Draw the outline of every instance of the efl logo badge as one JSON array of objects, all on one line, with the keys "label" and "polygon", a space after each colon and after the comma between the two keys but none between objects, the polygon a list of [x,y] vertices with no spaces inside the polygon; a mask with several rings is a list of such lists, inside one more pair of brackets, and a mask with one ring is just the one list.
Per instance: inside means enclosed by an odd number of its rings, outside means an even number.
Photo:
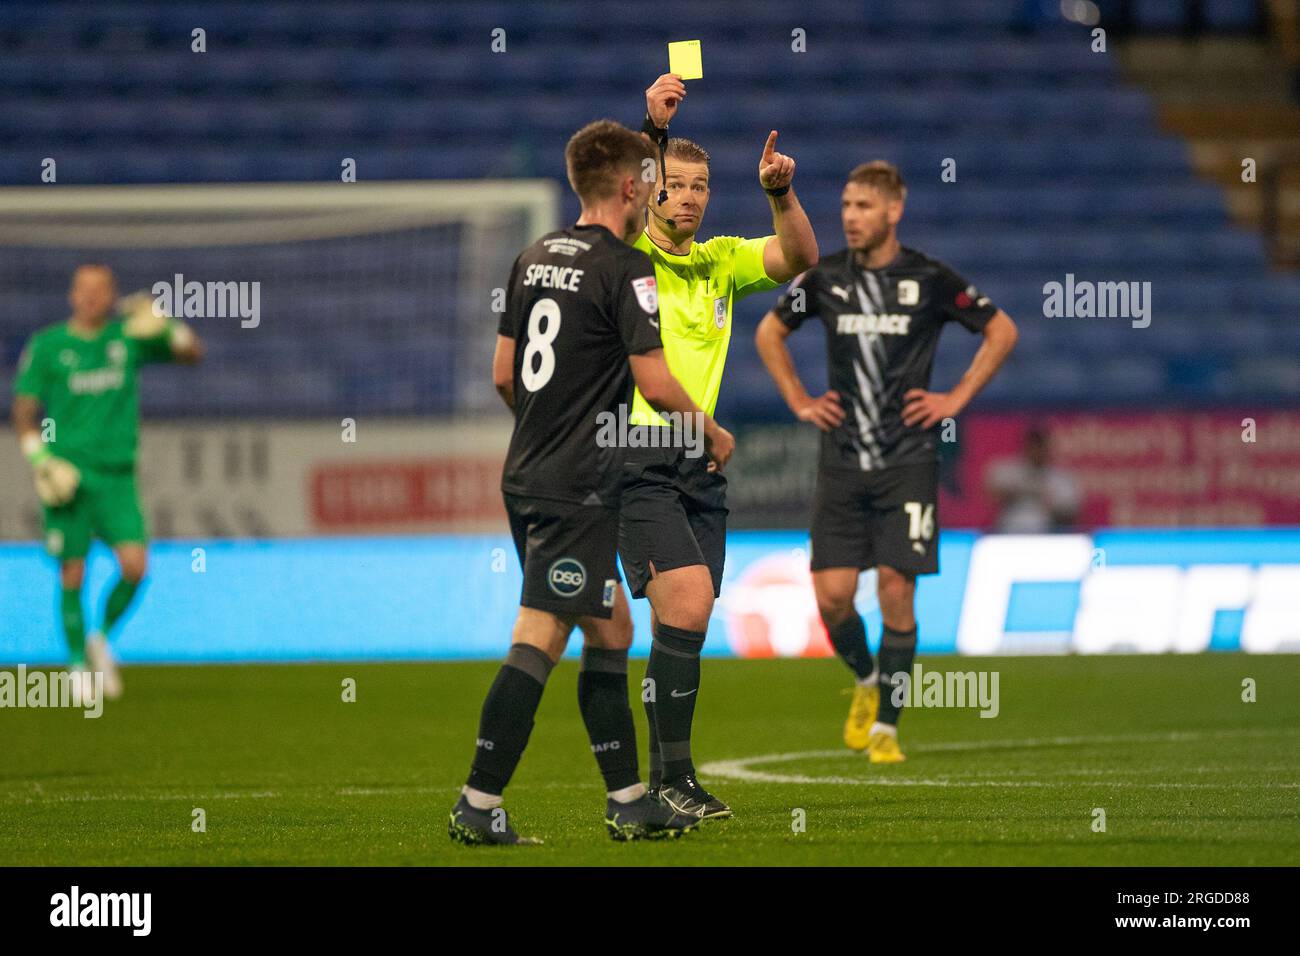
[{"label": "efl logo badge", "polygon": [[614,608],[617,584],[617,579],[606,579],[602,597],[602,606],[606,608]]},{"label": "efl logo badge", "polygon": [[557,595],[564,598],[569,598],[577,595],[582,591],[585,585],[585,569],[580,562],[572,558],[561,558],[552,564],[547,573],[547,582],[550,589]]},{"label": "efl logo badge", "polygon": [[714,299],[714,318],[715,326],[719,329],[723,329],[726,323],[727,305],[728,300],[726,296]]},{"label": "efl logo badge", "polygon": [[904,279],[899,282],[897,288],[898,301],[901,306],[909,306],[916,305],[919,301],[919,286],[916,280],[909,279]]},{"label": "efl logo badge", "polygon": [[657,287],[656,280],[652,275],[634,279],[632,285],[639,304],[645,312],[652,314],[657,311]]}]

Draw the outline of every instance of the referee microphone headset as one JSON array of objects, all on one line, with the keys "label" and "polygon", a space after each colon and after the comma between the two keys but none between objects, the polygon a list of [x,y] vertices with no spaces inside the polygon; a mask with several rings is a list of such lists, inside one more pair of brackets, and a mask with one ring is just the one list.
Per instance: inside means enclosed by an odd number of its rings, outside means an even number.
[{"label": "referee microphone headset", "polygon": [[662,221],[671,229],[676,230],[676,224],[673,219],[664,216],[658,212],[655,206],[664,204],[667,200],[668,196],[666,188],[666,151],[668,136],[667,128],[657,128],[647,113],[642,130],[658,147],[661,185],[655,204],[648,207],[650,212]]}]

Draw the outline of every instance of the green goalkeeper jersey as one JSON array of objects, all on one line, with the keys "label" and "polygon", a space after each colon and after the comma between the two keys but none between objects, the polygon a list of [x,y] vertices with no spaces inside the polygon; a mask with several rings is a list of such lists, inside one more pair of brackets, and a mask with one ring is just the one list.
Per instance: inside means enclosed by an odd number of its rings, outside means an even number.
[{"label": "green goalkeeper jersey", "polygon": [[[770,236],[751,239],[721,235],[702,242],[693,243],[687,255],[674,255],[656,246],[643,231],[633,245],[650,256],[655,266],[661,335],[667,366],[696,404],[711,416],[716,407],[732,329],[733,302],[755,292],[770,290],[779,284],[768,277],[763,264],[763,252]],[[637,389],[630,421],[634,424],[664,424]]]},{"label": "green goalkeeper jersey", "polygon": [[149,340],[125,337],[121,316],[109,321],[94,338],[86,338],[74,333],[66,322],[44,328],[32,336],[21,355],[14,390],[16,395],[34,397],[44,406],[44,417],[52,421],[50,451],[83,468],[117,469],[134,466],[138,437],[139,406],[137,369],[146,363],[170,361],[172,354],[167,331]]}]

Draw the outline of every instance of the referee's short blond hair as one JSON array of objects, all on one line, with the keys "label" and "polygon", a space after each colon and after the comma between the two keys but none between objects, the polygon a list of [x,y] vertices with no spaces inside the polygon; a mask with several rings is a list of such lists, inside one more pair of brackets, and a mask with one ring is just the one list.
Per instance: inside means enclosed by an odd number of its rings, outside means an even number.
[{"label": "referee's short blond hair", "polygon": [[888,198],[902,200],[906,200],[907,188],[897,167],[883,160],[876,160],[858,165],[849,173],[848,182],[875,188]]},{"label": "referee's short blond hair", "polygon": [[710,162],[710,157],[708,153],[703,147],[691,140],[679,137],[675,137],[668,140],[665,150],[665,156],[674,158],[684,162],[701,163],[708,167]]}]

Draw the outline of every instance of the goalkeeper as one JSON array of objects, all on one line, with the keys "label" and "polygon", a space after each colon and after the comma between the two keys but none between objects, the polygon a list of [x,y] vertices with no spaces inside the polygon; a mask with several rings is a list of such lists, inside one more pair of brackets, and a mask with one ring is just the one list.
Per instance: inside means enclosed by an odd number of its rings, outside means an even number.
[{"label": "goalkeeper", "polygon": [[[22,452],[33,468],[37,493],[43,505],[46,548],[60,564],[62,622],[69,650],[69,670],[87,680],[83,687],[93,687],[89,674],[102,672],[104,696],[114,698],[121,694],[121,682],[105,638],[128,608],[145,574],[147,531],[136,488],[135,463],[138,427],[137,369],[145,363],[171,361],[194,364],[202,358],[203,345],[187,325],[156,312],[147,292],[118,301],[113,272],[105,265],[87,264],[75,270],[69,295],[72,317],[34,333],[20,356],[12,418]],[[102,631],[86,635],[81,593],[85,563],[92,536],[98,536],[113,549],[121,572],[105,605]]]}]

